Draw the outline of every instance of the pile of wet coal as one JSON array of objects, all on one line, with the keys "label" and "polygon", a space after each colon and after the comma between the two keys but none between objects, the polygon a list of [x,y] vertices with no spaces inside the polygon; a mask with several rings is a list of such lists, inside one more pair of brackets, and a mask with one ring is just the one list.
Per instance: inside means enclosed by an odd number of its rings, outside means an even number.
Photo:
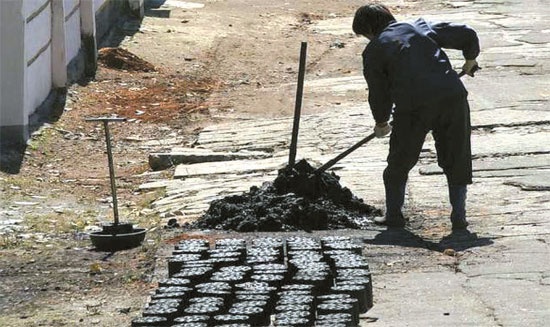
[{"label": "pile of wet coal", "polygon": [[229,196],[212,202],[206,213],[190,227],[208,229],[233,230],[242,232],[259,231],[283,231],[340,229],[344,228],[361,229],[367,225],[369,217],[381,215],[381,211],[357,198],[349,189],[340,185],[338,176],[333,173],[314,174],[315,170],[306,160],[301,160],[292,167],[287,166],[279,171],[276,179],[272,182],[266,182],[260,187],[255,186],[250,188],[249,192],[239,195]]}]

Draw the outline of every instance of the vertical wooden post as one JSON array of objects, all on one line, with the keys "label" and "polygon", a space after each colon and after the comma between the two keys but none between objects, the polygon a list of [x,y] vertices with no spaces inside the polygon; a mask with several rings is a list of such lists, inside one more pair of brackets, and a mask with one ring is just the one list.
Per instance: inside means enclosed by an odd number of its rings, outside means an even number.
[{"label": "vertical wooden post", "polygon": [[90,77],[94,77],[97,69],[97,47],[96,32],[95,9],[93,0],[80,0],[81,26],[81,30],[82,46],[86,54],[85,65],[85,74]]},{"label": "vertical wooden post", "polygon": [[65,19],[64,0],[52,0],[51,4],[52,12],[52,34],[51,38],[52,42],[52,83],[54,88],[65,88],[67,83],[67,66],[66,51],[65,28]]},{"label": "vertical wooden post", "polygon": [[300,59],[296,97],[294,117],[292,135],[289,154],[289,161],[288,166],[292,167],[295,163],[296,154],[297,150],[297,143],[299,127],[303,94],[303,84],[304,82],[307,47],[307,42],[302,42],[301,45]]},{"label": "vertical wooden post", "polygon": [[111,138],[108,124],[108,120],[103,120],[106,142],[109,170],[111,189],[113,200],[114,226],[119,224],[118,203],[116,189],[115,174],[112,153]]},{"label": "vertical wooden post", "polygon": [[0,34],[0,133],[0,140],[2,143],[9,140],[24,144],[28,137],[28,116],[25,106],[25,99],[27,87],[26,80],[26,72],[27,66],[25,48],[25,30],[26,20],[23,14],[23,1],[4,1],[0,0],[0,19],[1,23]]},{"label": "vertical wooden post", "polygon": [[111,191],[113,199],[113,205],[114,223],[115,227],[119,225],[119,220],[118,203],[116,189],[115,173],[113,157],[112,152],[111,139],[109,127],[108,122],[118,122],[125,121],[127,118],[120,118],[112,117],[114,118],[104,117],[99,117],[97,118],[86,118],[85,121],[92,122],[99,121],[103,123],[105,134],[108,162],[110,179]]}]

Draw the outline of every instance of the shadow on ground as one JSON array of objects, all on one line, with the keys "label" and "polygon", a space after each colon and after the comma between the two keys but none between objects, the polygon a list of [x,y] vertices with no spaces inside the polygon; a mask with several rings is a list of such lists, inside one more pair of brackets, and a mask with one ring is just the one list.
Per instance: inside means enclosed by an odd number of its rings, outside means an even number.
[{"label": "shadow on ground", "polygon": [[12,174],[18,174],[21,168],[22,162],[25,154],[26,148],[26,144],[19,142],[13,142],[1,140],[0,143],[0,171],[5,173]]},{"label": "shadow on ground", "polygon": [[[63,112],[65,105],[67,92],[66,88],[53,89],[48,97],[36,111],[29,118],[28,135],[31,135],[37,131],[46,124],[51,124],[59,120]],[[10,174],[18,174],[20,170],[27,148],[27,143],[23,142],[19,137],[2,137],[0,140],[0,171]]]},{"label": "shadow on ground", "polygon": [[448,249],[452,249],[456,251],[463,251],[472,248],[490,245],[494,243],[490,238],[482,237],[478,237],[477,234],[466,230],[462,231],[454,232],[442,238],[439,242],[435,242],[432,240],[425,239],[409,230],[401,228],[389,228],[376,235],[373,239],[364,241],[365,243],[375,245],[393,245],[407,247],[411,247],[428,249],[433,251],[442,252]]}]

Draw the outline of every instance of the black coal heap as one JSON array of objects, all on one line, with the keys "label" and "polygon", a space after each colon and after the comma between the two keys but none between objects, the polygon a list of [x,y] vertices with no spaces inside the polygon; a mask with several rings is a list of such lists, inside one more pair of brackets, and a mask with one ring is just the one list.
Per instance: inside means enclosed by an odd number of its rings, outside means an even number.
[{"label": "black coal heap", "polygon": [[292,167],[288,166],[279,170],[277,178],[272,182],[266,182],[260,187],[252,186],[249,191],[241,195],[228,196],[222,199],[213,201],[205,214],[190,227],[194,228],[232,230],[243,232],[258,231],[289,231],[306,230],[304,231],[348,228],[359,229],[366,225],[366,217],[381,215],[381,211],[372,206],[366,204],[360,199],[353,195],[349,189],[340,185],[338,176],[333,173],[314,174],[315,169],[305,160],[301,160]]}]

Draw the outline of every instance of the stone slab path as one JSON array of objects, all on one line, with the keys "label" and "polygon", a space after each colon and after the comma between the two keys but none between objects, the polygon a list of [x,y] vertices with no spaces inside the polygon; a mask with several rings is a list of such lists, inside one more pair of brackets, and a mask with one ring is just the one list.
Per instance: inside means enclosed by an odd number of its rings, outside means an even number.
[{"label": "stone slab path", "polygon": [[[450,234],[449,209],[445,179],[436,164],[433,140],[428,137],[419,163],[411,173],[407,189],[406,212],[411,222],[405,231],[395,232],[375,227],[366,231],[340,231],[365,239],[365,252],[374,268],[375,306],[369,313],[371,323],[363,322],[365,326],[547,326],[550,319],[550,78],[550,8],[545,1],[445,1],[449,9],[436,12],[426,11],[421,14],[427,19],[466,22],[478,31],[483,46],[479,61],[483,69],[473,78],[463,80],[470,93],[473,130],[474,184],[469,187],[468,214],[471,223],[470,234],[461,238]],[[244,119],[207,128],[199,136],[196,147],[208,152],[261,153],[261,158],[218,161],[177,165],[175,179],[142,185],[143,189],[161,187],[166,189],[166,197],[153,203],[153,209],[166,218],[174,217],[188,222],[201,215],[213,199],[246,191],[252,186],[274,180],[277,170],[287,164],[292,117],[277,119]],[[320,165],[346,149],[372,131],[373,123],[367,104],[343,103],[334,104],[324,114],[302,116],[298,145],[298,157]],[[381,207],[384,203],[382,177],[388,145],[388,139],[375,139],[334,166],[332,170],[341,177],[341,182],[368,203]],[[320,77],[310,79],[306,76],[306,92],[343,94],[367,89],[362,76]],[[362,42],[349,36],[350,19],[333,18],[311,27],[316,32],[348,37],[347,42]],[[456,66],[462,65],[459,52],[448,51]],[[397,4],[401,1],[387,1],[388,4]]]}]

